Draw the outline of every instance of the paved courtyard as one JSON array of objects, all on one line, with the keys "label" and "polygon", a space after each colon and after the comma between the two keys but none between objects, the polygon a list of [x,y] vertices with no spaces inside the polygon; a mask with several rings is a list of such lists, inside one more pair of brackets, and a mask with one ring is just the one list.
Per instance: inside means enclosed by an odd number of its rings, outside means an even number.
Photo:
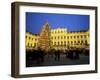
[{"label": "paved courtyard", "polygon": [[58,65],[56,66],[61,65],[76,65],[85,64],[89,64],[89,56],[87,56],[83,54],[79,54],[79,59],[69,59],[68,56],[67,58],[65,54],[61,54],[59,58],[60,59],[56,59],[55,55],[45,55],[44,60],[42,62],[38,61],[39,62],[35,61],[32,60],[28,61],[27,61],[26,65],[27,63],[27,67],[31,67],[42,66],[54,66]]}]

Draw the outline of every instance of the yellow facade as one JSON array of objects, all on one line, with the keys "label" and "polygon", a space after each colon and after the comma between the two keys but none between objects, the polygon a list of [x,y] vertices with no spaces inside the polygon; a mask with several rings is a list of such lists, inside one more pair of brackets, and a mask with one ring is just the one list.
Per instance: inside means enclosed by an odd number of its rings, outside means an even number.
[{"label": "yellow facade", "polygon": [[38,47],[38,43],[39,35],[30,33],[28,32],[26,32],[26,49],[30,49],[37,48]]},{"label": "yellow facade", "polygon": [[61,29],[63,28],[59,28],[57,29],[52,29],[51,32],[51,39],[53,47],[53,48],[58,49],[62,49],[75,48],[84,48],[89,47],[89,31],[85,31],[73,32],[68,32],[66,28]]},{"label": "yellow facade", "polygon": [[52,48],[58,49],[67,48],[67,38],[66,40],[67,31],[66,33],[67,29],[66,28],[62,29],[58,28],[56,29],[51,29],[51,36]]},{"label": "yellow facade", "polygon": [[[89,40],[89,31],[82,31],[74,32],[70,32],[65,28],[59,28],[55,29],[51,29],[50,35],[51,39],[51,48],[56,49],[61,49],[59,50],[63,49],[76,48],[89,48],[90,41]],[[26,47],[27,49],[36,48],[40,45],[38,45],[39,41],[39,35],[35,35],[28,32],[26,32]]]}]

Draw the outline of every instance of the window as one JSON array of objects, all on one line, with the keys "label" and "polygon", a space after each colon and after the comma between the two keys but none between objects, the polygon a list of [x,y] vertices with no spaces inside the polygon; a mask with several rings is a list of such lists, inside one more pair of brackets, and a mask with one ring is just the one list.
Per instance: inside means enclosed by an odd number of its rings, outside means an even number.
[{"label": "window", "polygon": [[79,36],[76,37],[79,38]]},{"label": "window", "polygon": [[33,38],[32,39],[33,41]]},{"label": "window", "polygon": [[83,43],[83,40],[80,42]]},{"label": "window", "polygon": [[56,46],[56,41],[55,44]]},{"label": "window", "polygon": [[58,38],[59,40],[59,35]]},{"label": "window", "polygon": [[32,48],[32,43],[31,46]]},{"label": "window", "polygon": [[69,36],[67,36],[67,39],[69,39]]},{"label": "window", "polygon": [[82,34],[81,37],[82,38],[83,38]]},{"label": "window", "polygon": [[34,47],[36,47],[36,43],[34,43]]},{"label": "window", "polygon": [[29,42],[28,45],[29,47]]},{"label": "window", "polygon": [[64,45],[66,45],[66,41],[64,41]]},{"label": "window", "polygon": [[59,41],[58,44],[59,46]]},{"label": "window", "polygon": [[63,39],[62,35],[61,38],[62,39]]},{"label": "window", "polygon": [[31,37],[28,38],[31,39]]},{"label": "window", "polygon": [[77,42],[80,43],[80,41]]},{"label": "window", "polygon": [[74,41],[74,44],[76,44],[76,41]]},{"label": "window", "polygon": [[66,36],[64,36],[64,39],[66,39]]},{"label": "window", "polygon": [[61,41],[61,46],[63,43],[63,41]]},{"label": "window", "polygon": [[87,44],[87,40],[85,40],[85,44]]},{"label": "window", "polygon": [[71,44],[73,44],[73,41],[71,41]]},{"label": "window", "polygon": [[86,38],[86,35],[84,35],[84,38]]}]

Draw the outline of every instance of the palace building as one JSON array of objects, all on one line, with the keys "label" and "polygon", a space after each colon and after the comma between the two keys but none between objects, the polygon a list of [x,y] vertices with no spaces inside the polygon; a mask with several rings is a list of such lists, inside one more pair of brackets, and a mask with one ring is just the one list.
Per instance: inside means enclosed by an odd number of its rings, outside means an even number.
[{"label": "palace building", "polygon": [[35,49],[39,48],[43,49],[47,51],[51,49],[62,50],[64,50],[76,48],[89,48],[90,41],[89,39],[90,35],[89,34],[89,30],[85,31],[75,31],[71,32],[66,29],[68,28],[59,28],[59,27],[56,29],[50,29],[50,27],[48,23],[49,22],[46,22],[43,27],[40,33],[41,34],[34,34],[27,32],[26,33],[26,49]]},{"label": "palace building", "polygon": [[29,32],[26,32],[26,49],[33,49],[34,47],[34,49],[38,47],[38,45],[39,35],[37,34],[33,34]]}]

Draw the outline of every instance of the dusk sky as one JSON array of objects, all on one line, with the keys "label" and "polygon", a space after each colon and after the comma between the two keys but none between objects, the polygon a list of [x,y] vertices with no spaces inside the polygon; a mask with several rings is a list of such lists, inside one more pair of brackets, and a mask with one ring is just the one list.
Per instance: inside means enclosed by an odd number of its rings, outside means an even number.
[{"label": "dusk sky", "polygon": [[90,25],[89,24],[90,19],[89,15],[83,15],[69,14],[60,14],[56,13],[58,14],[50,13],[40,13],[26,12],[26,31],[29,32],[33,33],[34,34],[39,34],[44,24],[47,22],[49,23],[51,29],[62,28],[67,28],[68,31],[77,31],[88,30]]}]

